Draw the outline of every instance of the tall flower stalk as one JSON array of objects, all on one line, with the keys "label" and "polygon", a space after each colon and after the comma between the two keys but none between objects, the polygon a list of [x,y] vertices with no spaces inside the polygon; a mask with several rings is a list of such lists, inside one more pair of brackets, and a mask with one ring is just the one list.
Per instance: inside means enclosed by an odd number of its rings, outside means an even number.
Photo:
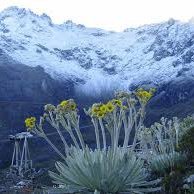
[{"label": "tall flower stalk", "polygon": [[[137,135],[143,127],[143,123],[145,115],[145,108],[147,103],[153,95],[154,91],[152,88],[148,91],[142,89],[138,89],[137,91],[131,93],[125,92],[116,92],[116,98],[111,100],[106,103],[96,103],[91,106],[85,113],[90,116],[93,124],[96,138],[96,148],[99,149],[103,148],[105,150],[110,146],[115,149],[119,146],[123,147],[125,150],[130,145],[132,149],[135,149],[137,144]],[[63,144],[65,149],[65,153],[62,158],[69,153],[70,147],[67,142],[62,132],[61,128],[67,132],[68,132],[72,140],[74,146],[77,148],[85,149],[86,145],[83,138],[79,125],[80,116],[78,115],[77,106],[73,99],[62,101],[59,105],[55,107],[54,105],[50,104],[45,105],[45,111],[44,115],[40,119],[39,125],[36,124],[36,119],[33,117],[26,119],[26,123],[27,129],[33,132],[42,137],[51,145],[52,142],[50,141],[44,131],[44,124],[46,120],[57,132]],[[122,129],[124,132],[124,138],[123,143],[119,144],[120,136]],[[107,135],[106,131],[109,133],[111,141],[108,146]],[[56,146],[52,145],[52,146],[55,151],[57,150]],[[100,141],[102,135],[102,146]],[[61,156],[62,154],[57,151],[57,153]],[[132,132],[134,132],[134,136],[132,136]]]},{"label": "tall flower stalk", "polygon": [[[143,123],[145,115],[145,108],[147,103],[153,95],[154,91],[152,90],[147,91],[140,89],[133,93],[121,92],[116,93],[116,98],[106,103],[96,103],[86,111],[85,109],[86,114],[90,116],[95,129],[97,148],[99,149],[101,148],[100,141],[100,134],[99,125],[102,133],[103,144],[103,148],[105,149],[104,145],[107,144],[105,129],[109,132],[110,137],[111,141],[110,144],[115,150],[119,146],[121,146],[125,149],[130,145],[134,149],[136,148],[138,131],[143,127]],[[120,135],[122,130],[124,130],[124,137],[123,144],[119,145],[119,141]],[[131,132],[135,132],[133,137]]]},{"label": "tall flower stalk", "polygon": [[[95,103],[87,110],[84,112],[90,117],[93,124],[96,140],[96,149],[92,150],[84,141],[79,125],[80,119],[74,100],[64,100],[56,107],[50,104],[46,105],[44,115],[40,117],[40,121],[37,125],[35,117],[33,117],[26,119],[26,126],[28,130],[44,138],[62,159],[66,163],[57,162],[56,167],[59,174],[49,172],[55,183],[62,185],[66,191],[69,190],[82,192],[89,191],[104,193],[113,193],[126,192],[141,193],[152,192],[160,190],[160,187],[155,187],[159,180],[147,182],[147,175],[144,171],[143,165],[144,161],[138,158],[134,151],[136,147],[138,139],[137,135],[142,128],[145,115],[145,106],[152,96],[154,91],[152,90],[147,91],[142,89],[140,89],[133,93],[121,92],[116,93],[115,99],[113,99],[105,103]],[[44,128],[46,122],[48,122],[57,132],[64,146],[65,150],[64,154],[53,144],[46,134]],[[72,145],[68,145],[67,141],[62,132],[62,129],[69,133],[69,135],[72,141]],[[121,133],[124,133],[123,143],[121,140]],[[110,142],[107,141],[107,135],[110,135]],[[132,136],[132,132],[134,132],[135,136]]]}]

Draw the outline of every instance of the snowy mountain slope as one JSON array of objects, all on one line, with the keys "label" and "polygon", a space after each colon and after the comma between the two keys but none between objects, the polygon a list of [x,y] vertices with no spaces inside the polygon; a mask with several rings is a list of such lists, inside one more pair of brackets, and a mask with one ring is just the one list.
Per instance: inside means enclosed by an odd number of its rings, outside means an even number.
[{"label": "snowy mountain slope", "polygon": [[96,92],[100,93],[100,87],[116,88],[121,87],[125,88],[134,85],[144,83],[151,83],[157,85],[169,82],[170,80],[175,79],[185,73],[189,76],[193,76],[194,72],[194,23],[182,23],[172,19],[163,23],[143,26],[135,29],[130,28],[122,32],[109,32],[104,30],[92,28],[87,28],[82,25],[77,25],[69,21],[59,25],[53,24],[50,18],[44,14],[39,16],[28,10],[10,7],[0,13],[0,48],[15,60],[22,63],[33,67],[40,65],[54,78],[59,79],[67,79],[79,84],[79,90],[83,90],[86,92],[91,93],[94,87]]},{"label": "snowy mountain slope", "polygon": [[[87,28],[82,25],[77,25],[69,21],[59,25],[53,24],[50,18],[44,14],[39,16],[28,10],[12,7],[0,12],[0,129],[0,139],[5,139],[11,134],[25,130],[23,121],[27,117],[32,115],[38,117],[42,114],[43,106],[48,103],[57,104],[64,99],[75,98],[79,105],[80,115],[82,107],[86,107],[94,102],[104,100],[100,97],[109,96],[110,92],[118,88],[134,88],[139,85],[145,85],[157,87],[157,91],[155,95],[149,103],[147,109],[146,125],[150,125],[154,122],[159,120],[162,116],[169,117],[177,116],[181,118],[189,114],[193,113],[194,95],[194,24],[190,22],[186,23],[182,23],[172,19],[166,22],[157,24],[147,25],[135,29],[129,28],[122,32],[111,32],[100,29],[92,28]],[[4,153],[0,159],[0,167],[6,164],[8,153],[12,148],[7,144],[0,144],[0,153]],[[40,142],[38,148],[42,149],[42,153],[41,157],[46,157],[44,147]],[[92,95],[98,99],[91,98]],[[87,135],[91,132],[87,130]]]}]

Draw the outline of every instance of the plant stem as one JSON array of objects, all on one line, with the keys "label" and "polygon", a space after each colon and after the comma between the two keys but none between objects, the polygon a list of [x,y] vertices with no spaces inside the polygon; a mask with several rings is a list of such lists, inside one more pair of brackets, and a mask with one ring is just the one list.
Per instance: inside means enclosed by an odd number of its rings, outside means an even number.
[{"label": "plant stem", "polygon": [[65,153],[67,153],[69,149],[69,147],[63,135],[62,134],[62,133],[58,125],[57,124],[56,129],[64,145],[65,149]]},{"label": "plant stem", "polygon": [[79,126],[79,122],[80,116],[78,116],[77,119],[76,127],[75,127],[77,135],[78,135],[79,140],[81,144],[82,149],[85,149],[85,143],[81,132]]},{"label": "plant stem", "polygon": [[65,157],[58,149],[50,140],[51,139],[47,139],[49,138],[45,135],[44,138],[54,150],[63,160],[67,159]]},{"label": "plant stem", "polygon": [[92,118],[92,122],[94,126],[96,139],[97,149],[100,149],[100,145],[99,134],[98,123],[94,120],[96,119]]},{"label": "plant stem", "polygon": [[99,121],[102,133],[103,141],[103,145],[105,151],[106,149],[106,138],[104,126],[101,118],[100,117]]},{"label": "plant stem", "polygon": [[76,129],[76,130],[79,140],[81,144],[82,149],[85,149],[85,144],[83,138],[83,137],[79,128],[78,126]]},{"label": "plant stem", "polygon": [[57,121],[56,123],[53,117],[52,113],[50,113],[50,118],[47,118],[48,122],[52,125],[51,126],[57,130],[57,132],[59,135],[64,145],[66,155],[69,149],[69,147],[63,135],[62,134],[62,133],[59,127],[59,123]]},{"label": "plant stem", "polygon": [[80,147],[74,134],[72,130],[71,125],[69,120],[68,118],[68,122],[67,131],[69,132],[70,136],[71,137],[73,141],[75,146],[77,147],[75,148],[80,148]]}]

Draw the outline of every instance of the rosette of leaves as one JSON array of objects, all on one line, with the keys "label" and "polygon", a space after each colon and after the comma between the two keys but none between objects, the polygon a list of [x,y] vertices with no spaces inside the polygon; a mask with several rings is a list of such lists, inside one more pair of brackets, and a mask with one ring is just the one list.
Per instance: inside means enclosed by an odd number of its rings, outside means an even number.
[{"label": "rosette of leaves", "polygon": [[[152,186],[159,182],[156,181],[147,182],[147,173],[145,173],[142,160],[136,158],[136,153],[127,151],[132,131],[136,131],[132,142],[132,151],[135,147],[137,142],[137,133],[143,125],[143,121],[145,114],[145,107],[147,102],[149,101],[153,94],[152,90],[148,91],[141,89],[134,93],[121,92],[113,99],[106,103],[99,103],[95,104],[87,111],[85,111],[91,118],[94,127],[96,139],[96,149],[91,151],[85,143],[79,127],[79,115],[74,100],[64,100],[56,107],[50,104],[45,106],[45,114],[40,118],[40,122],[38,124],[32,119],[27,122],[29,125],[31,131],[44,138],[60,156],[64,161],[64,163],[56,162],[56,167],[59,174],[49,172],[55,183],[63,186],[66,190],[81,191],[85,192],[87,191],[107,193],[117,193],[121,192],[134,193],[144,193],[159,190],[160,188]],[[65,153],[61,153],[58,147],[51,142],[47,136],[44,129],[44,122],[46,121],[55,128],[61,139],[65,147]],[[72,145],[68,145],[65,138],[62,133],[62,128],[69,133],[72,140]],[[125,136],[122,144],[120,148],[119,138],[121,130],[124,130],[124,134]],[[111,143],[108,148],[106,140],[106,129],[109,133],[111,138]],[[102,135],[103,143],[103,150],[100,140],[100,135]]]},{"label": "rosette of leaves", "polygon": [[63,186],[63,190],[72,188],[71,189],[75,191],[86,193],[86,191],[94,192],[96,190],[102,193],[120,193],[124,192],[131,193],[141,193],[152,192],[160,190],[160,187],[155,186],[159,183],[159,180],[151,181],[147,181],[147,173],[145,173],[143,166],[144,162],[140,159],[136,158],[135,154],[122,148],[112,149],[110,148],[106,151],[97,149],[93,151],[88,148],[84,150],[74,148],[70,154],[66,157],[65,163],[59,162],[56,163],[58,174],[53,172],[49,172],[55,183]]},{"label": "rosette of leaves", "polygon": [[184,154],[176,151],[168,152],[166,150],[162,150],[161,152],[156,155],[153,155],[150,161],[150,167],[152,171],[153,175],[157,176],[162,177],[162,192],[165,193],[170,194],[179,193],[183,186],[183,179],[185,175],[185,171],[187,166],[187,156]]},{"label": "rosette of leaves", "polygon": [[147,143],[150,148],[150,152],[147,158],[148,158],[149,165],[152,173],[157,176],[163,177],[162,181],[163,185],[164,193],[178,193],[182,186],[184,174],[185,170],[187,166],[187,155],[183,152],[178,152],[178,147],[180,146],[180,142],[182,134],[181,123],[178,118],[175,117],[171,120],[164,118],[162,118],[160,122],[155,124],[150,127],[151,137]]},{"label": "rosette of leaves", "polygon": [[171,172],[175,170],[183,168],[185,165],[185,161],[186,163],[187,159],[186,155],[178,152],[172,152],[168,153],[162,153],[151,157],[153,158],[150,161],[150,166],[153,172],[154,172],[162,176]]},{"label": "rosette of leaves", "polygon": [[[179,146],[180,138],[180,123],[178,119],[174,118],[171,120],[162,117],[160,123],[156,123],[150,127],[150,132],[151,130],[149,141],[147,142],[150,148],[150,155],[148,158],[152,171],[162,175],[168,174],[176,169],[180,169],[185,163],[187,159],[186,154],[177,151],[177,147]],[[143,134],[145,135],[145,131]]]}]

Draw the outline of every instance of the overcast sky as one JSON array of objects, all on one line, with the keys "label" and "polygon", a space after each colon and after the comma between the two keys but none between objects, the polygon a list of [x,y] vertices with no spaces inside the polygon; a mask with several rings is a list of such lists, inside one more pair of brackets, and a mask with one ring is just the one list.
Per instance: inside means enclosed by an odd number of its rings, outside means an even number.
[{"label": "overcast sky", "polygon": [[45,13],[51,17],[54,23],[62,23],[67,20],[71,20],[76,23],[83,24],[89,27],[97,27],[109,30],[121,31],[126,28],[131,27],[136,27],[141,25],[159,22],[167,20],[170,18],[174,18],[183,21],[187,21],[194,16],[194,0],[0,0],[0,11],[7,7],[15,5],[21,7],[29,8],[33,11],[39,14]]}]

